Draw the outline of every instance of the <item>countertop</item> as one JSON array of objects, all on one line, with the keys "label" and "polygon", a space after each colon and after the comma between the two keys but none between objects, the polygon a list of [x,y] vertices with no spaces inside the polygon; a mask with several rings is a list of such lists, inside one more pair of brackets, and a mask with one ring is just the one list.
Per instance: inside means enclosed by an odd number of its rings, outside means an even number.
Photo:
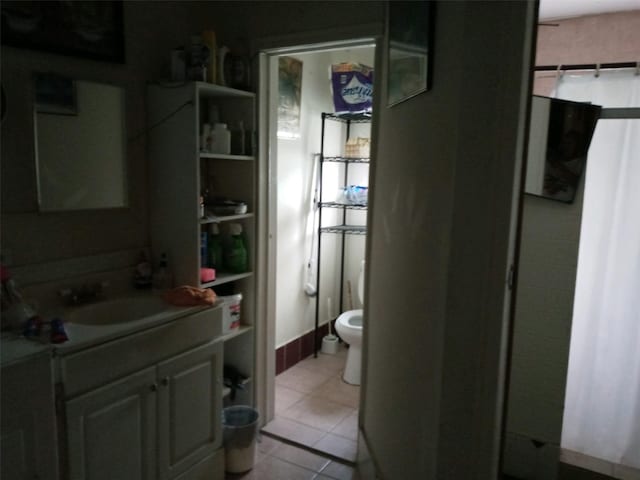
[{"label": "countertop", "polygon": [[[25,359],[49,350],[52,355],[64,355],[151,328],[164,324],[187,315],[211,308],[216,308],[222,303],[218,301],[212,306],[196,306],[182,307],[165,304],[158,295],[158,312],[131,321],[98,325],[76,323],[65,320],[65,316],[71,317],[78,314],[85,306],[69,307],[58,312],[58,316],[63,319],[65,330],[69,339],[65,343],[54,344],[48,343],[48,332],[43,332],[42,338],[31,340],[17,334],[6,333],[2,336],[0,344],[0,357],[2,366]],[[149,298],[155,295],[150,293],[129,295],[126,297],[144,297]],[[51,316],[45,316],[48,320]]]}]

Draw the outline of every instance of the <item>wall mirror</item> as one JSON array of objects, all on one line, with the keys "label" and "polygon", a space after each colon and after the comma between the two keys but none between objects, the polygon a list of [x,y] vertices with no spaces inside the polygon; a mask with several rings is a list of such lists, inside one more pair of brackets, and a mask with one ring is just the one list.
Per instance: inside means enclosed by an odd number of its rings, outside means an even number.
[{"label": "wall mirror", "polygon": [[596,125],[600,115],[601,107],[596,105],[538,96],[532,97],[530,130],[525,183],[525,193],[568,203],[573,202],[579,182],[586,168],[587,154]]},{"label": "wall mirror", "polygon": [[388,2],[387,20],[388,40],[387,54],[388,70],[388,88],[387,101],[389,106],[399,103],[429,89],[432,72],[432,66],[433,10],[433,2],[424,0],[418,1],[407,1],[399,0]]},{"label": "wall mirror", "polygon": [[38,199],[39,210],[44,212],[115,208],[128,206],[125,113],[125,93],[122,87],[72,79],[58,75],[38,73],[34,75],[34,103],[33,108]]}]

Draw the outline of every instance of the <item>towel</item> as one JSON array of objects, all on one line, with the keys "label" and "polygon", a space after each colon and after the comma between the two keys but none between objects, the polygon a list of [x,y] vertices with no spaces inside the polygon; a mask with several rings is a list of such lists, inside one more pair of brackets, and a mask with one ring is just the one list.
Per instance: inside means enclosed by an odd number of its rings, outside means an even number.
[{"label": "towel", "polygon": [[202,289],[195,287],[185,285],[165,291],[163,295],[164,300],[172,305],[181,306],[213,305],[216,299],[216,295],[214,291],[210,289]]}]

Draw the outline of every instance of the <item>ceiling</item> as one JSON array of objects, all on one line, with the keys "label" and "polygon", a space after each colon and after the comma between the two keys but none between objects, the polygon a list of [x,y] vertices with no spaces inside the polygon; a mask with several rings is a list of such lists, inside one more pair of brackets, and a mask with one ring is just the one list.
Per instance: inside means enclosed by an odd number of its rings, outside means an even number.
[{"label": "ceiling", "polygon": [[602,13],[633,10],[640,10],[640,0],[540,0],[539,15],[539,20],[548,20],[598,14]]}]

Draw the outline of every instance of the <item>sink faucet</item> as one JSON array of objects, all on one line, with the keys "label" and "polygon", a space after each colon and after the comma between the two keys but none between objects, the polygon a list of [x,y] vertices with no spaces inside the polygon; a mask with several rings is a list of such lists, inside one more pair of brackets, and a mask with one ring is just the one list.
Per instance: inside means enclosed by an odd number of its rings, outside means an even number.
[{"label": "sink faucet", "polygon": [[65,288],[59,291],[59,295],[67,305],[78,305],[98,300],[103,294],[104,289],[110,285],[108,281],[103,281],[92,284],[86,283],[78,287],[71,287]]}]

